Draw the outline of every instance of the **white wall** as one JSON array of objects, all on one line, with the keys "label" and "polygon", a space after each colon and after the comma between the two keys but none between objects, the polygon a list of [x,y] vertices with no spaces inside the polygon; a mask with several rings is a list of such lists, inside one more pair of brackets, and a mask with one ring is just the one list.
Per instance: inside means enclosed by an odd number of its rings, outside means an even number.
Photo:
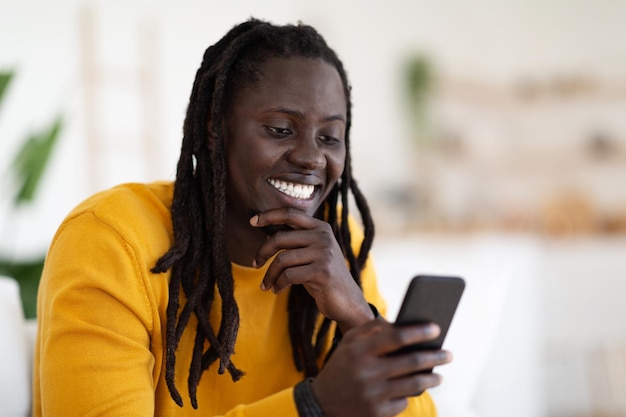
[{"label": "white wall", "polygon": [[[480,0],[472,3],[450,0],[434,2],[404,0],[391,2],[367,1],[358,2],[325,0],[312,3],[285,1],[174,1],[0,0],[0,67],[17,69],[18,75],[0,114],[0,168],[4,170],[13,151],[29,130],[43,127],[59,111],[67,116],[67,125],[37,208],[27,211],[18,228],[20,236],[9,241],[21,253],[41,252],[65,212],[94,190],[122,181],[173,177],[180,140],[182,121],[194,75],[204,49],[237,22],[253,15],[280,23],[301,20],[316,25],[343,58],[354,86],[354,165],[361,185],[370,196],[377,197],[398,184],[405,184],[413,173],[410,153],[407,149],[407,121],[401,98],[399,71],[406,52],[418,50],[431,55],[441,74],[505,83],[524,77],[543,77],[584,70],[612,80],[626,72],[626,57],[621,46],[624,30],[620,17],[626,13],[626,3],[617,1],[507,1]],[[138,28],[146,21],[156,26],[157,97],[154,149],[150,159],[158,162],[149,173],[137,167],[142,155],[130,140],[115,145],[107,173],[95,184],[86,180],[84,106],[81,87],[79,13],[87,6],[96,11],[97,53],[102,64],[114,69],[137,67]],[[126,111],[118,90],[105,104],[101,123],[133,134],[136,109]],[[6,200],[0,212],[6,213]]]}]

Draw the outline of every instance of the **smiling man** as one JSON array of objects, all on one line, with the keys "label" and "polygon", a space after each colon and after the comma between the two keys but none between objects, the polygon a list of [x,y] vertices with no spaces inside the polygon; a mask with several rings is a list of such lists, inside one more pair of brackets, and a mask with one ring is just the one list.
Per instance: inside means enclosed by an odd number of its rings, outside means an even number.
[{"label": "smiling man", "polygon": [[[434,325],[395,327],[383,319],[384,306],[369,255],[374,229],[366,201],[353,180],[350,163],[351,92],[342,63],[314,29],[304,25],[277,26],[253,19],[236,26],[206,51],[195,80],[185,121],[183,141],[175,183],[124,184],[89,198],[67,216],[51,243],[40,287],[38,310],[39,325],[34,367],[33,416],[273,416],[300,417],[436,416],[429,394],[413,395],[441,383],[438,375],[424,371],[450,361],[450,354],[439,350],[390,355],[404,346],[436,338],[439,329]],[[349,193],[353,196],[364,226],[359,226],[350,216]],[[186,385],[186,396],[178,390]]]}]

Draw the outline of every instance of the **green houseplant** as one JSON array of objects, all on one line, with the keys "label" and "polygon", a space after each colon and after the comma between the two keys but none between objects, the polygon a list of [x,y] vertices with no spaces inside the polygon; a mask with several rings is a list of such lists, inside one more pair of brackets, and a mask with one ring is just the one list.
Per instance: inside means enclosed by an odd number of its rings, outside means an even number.
[{"label": "green houseplant", "polygon": [[431,61],[426,57],[418,54],[414,54],[409,56],[404,68],[404,90],[407,99],[413,139],[417,148],[422,148],[427,147],[432,139],[430,136],[429,106],[434,82],[434,71]]},{"label": "green houseplant", "polygon": [[[26,205],[32,204],[62,128],[62,116],[57,116],[49,126],[29,135],[18,150],[10,164],[7,174],[11,183],[10,192],[11,205],[8,222],[10,222],[10,215]],[[12,277],[19,282],[25,318],[34,318],[36,314],[36,302],[38,285],[44,262],[45,254],[33,259],[18,259],[12,254],[0,253],[0,274]],[[2,105],[10,84],[15,75],[14,71],[0,71],[0,106]],[[6,233],[2,233],[3,238],[12,238]]]}]

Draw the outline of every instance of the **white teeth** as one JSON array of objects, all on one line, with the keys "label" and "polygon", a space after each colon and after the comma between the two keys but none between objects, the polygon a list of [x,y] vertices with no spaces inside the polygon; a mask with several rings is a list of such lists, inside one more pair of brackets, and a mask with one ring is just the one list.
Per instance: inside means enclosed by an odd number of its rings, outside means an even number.
[{"label": "white teeth", "polygon": [[299,184],[289,183],[279,180],[273,179],[269,179],[268,182],[278,190],[287,195],[300,199],[307,199],[311,197],[314,191],[315,187],[314,185]]}]

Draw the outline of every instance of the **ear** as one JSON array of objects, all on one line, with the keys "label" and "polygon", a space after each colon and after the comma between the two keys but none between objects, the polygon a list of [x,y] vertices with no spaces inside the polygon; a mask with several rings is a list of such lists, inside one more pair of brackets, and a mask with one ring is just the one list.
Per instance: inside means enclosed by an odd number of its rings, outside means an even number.
[{"label": "ear", "polygon": [[215,149],[216,143],[219,139],[221,134],[222,138],[222,146],[226,146],[227,142],[225,139],[229,136],[226,127],[226,122],[222,119],[221,124],[222,128],[220,133],[216,132],[213,128],[214,124],[213,125],[213,120],[208,120],[207,125],[207,145],[208,149],[212,151]]},{"label": "ear", "polygon": [[217,132],[214,131],[213,126],[214,126],[213,122],[210,118],[207,122],[207,144],[208,148],[212,150],[214,147],[216,138],[218,137]]}]

